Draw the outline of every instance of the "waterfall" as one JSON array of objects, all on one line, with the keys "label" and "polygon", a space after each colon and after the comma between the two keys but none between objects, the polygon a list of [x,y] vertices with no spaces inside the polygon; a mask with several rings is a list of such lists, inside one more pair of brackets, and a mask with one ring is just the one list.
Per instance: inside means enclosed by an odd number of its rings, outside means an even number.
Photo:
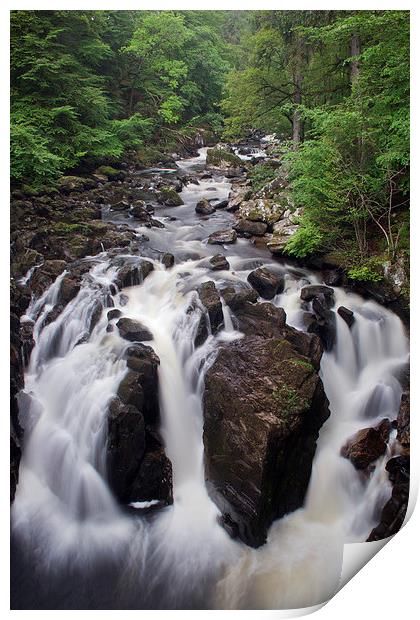
[{"label": "waterfall", "polygon": [[[171,209],[162,207],[155,217],[165,223],[165,230],[147,229],[151,247],[176,254],[176,265],[167,271],[159,261],[152,259],[154,270],[142,284],[122,290],[128,299],[123,307],[119,293],[111,295],[117,268],[102,254],[84,278],[80,291],[53,322],[44,322],[56,304],[63,273],[38,300],[33,299],[25,319],[34,321],[35,346],[25,376],[25,386],[20,396],[20,417],[25,430],[25,442],[12,518],[13,541],[30,557],[29,567],[65,590],[54,574],[71,566],[88,590],[94,590],[101,568],[113,586],[100,592],[109,605],[133,608],[283,608],[311,606],[328,599],[338,586],[344,542],[364,541],[378,518],[378,509],[391,494],[384,468],[388,455],[381,458],[371,478],[366,479],[339,453],[346,440],[360,429],[397,416],[401,390],[398,377],[408,360],[408,344],[400,319],[382,306],[336,287],[334,313],[341,304],[354,312],[355,321],[351,329],[337,313],[337,339],[333,349],[322,356],[321,373],[332,414],[321,430],[305,506],[272,524],[266,545],[255,550],[231,539],[218,523],[219,510],[208,496],[203,475],[202,400],[205,372],[214,361],[219,343],[239,337],[231,310],[223,303],[224,329],[216,336],[210,335],[199,348],[193,344],[201,312],[190,310],[197,298],[196,287],[210,279],[219,287],[246,282],[249,271],[262,264],[285,275],[285,290],[272,301],[286,310],[288,324],[303,329],[300,289],[307,284],[320,282],[316,274],[276,263],[266,251],[243,240],[221,249],[232,267],[229,272],[209,271],[207,258],[215,253],[205,242],[209,232],[229,225],[231,214],[217,211],[208,221],[197,217],[193,208],[200,198],[226,198],[231,185],[222,175],[183,188],[184,205],[176,208],[177,221],[169,220]],[[128,368],[123,355],[126,344],[116,330],[107,332],[106,303],[107,295],[126,317],[140,320],[152,333],[151,345],[160,359],[159,380],[162,439],[173,468],[174,504],[159,511],[151,519],[121,510],[107,484],[105,466],[107,408]],[[182,170],[193,171],[204,165],[206,148],[202,148],[197,158],[178,162]],[[80,605],[94,605],[88,594],[80,593]],[[99,304],[102,312],[92,329],[92,318]]]}]

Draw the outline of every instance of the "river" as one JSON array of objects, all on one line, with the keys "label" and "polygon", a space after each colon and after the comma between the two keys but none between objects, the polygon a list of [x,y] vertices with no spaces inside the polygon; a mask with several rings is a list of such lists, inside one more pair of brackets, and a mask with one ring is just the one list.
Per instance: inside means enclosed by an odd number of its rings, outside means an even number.
[{"label": "river", "polygon": [[[195,206],[201,198],[226,200],[232,184],[227,178],[217,174],[182,189],[183,207],[156,207],[154,216],[166,227],[137,230],[149,238],[144,255],[154,263],[154,270],[143,283],[113,294],[113,303],[128,317],[140,320],[153,334],[151,345],[159,357],[161,432],[173,468],[174,504],[146,516],[140,510],[127,513],[118,506],[106,482],[106,408],[127,370],[123,354],[126,344],[115,330],[108,332],[105,300],[117,272],[116,261],[104,252],[96,257],[79,293],[54,322],[42,327],[46,314],[56,303],[60,276],[41,299],[32,303],[26,314],[35,322],[35,343],[18,404],[26,432],[18,489],[12,511],[12,608],[76,609],[201,609],[282,609],[310,607],[329,599],[339,585],[344,543],[365,541],[392,491],[384,468],[389,453],[382,457],[370,479],[363,479],[350,462],[340,456],[340,448],[357,430],[397,416],[402,391],[397,377],[408,361],[408,343],[401,320],[386,308],[336,287],[334,313],[341,304],[354,312],[355,322],[351,330],[337,313],[337,342],[321,359],[321,374],[332,414],[321,430],[304,507],[271,524],[266,544],[256,550],[230,538],[217,522],[219,511],[208,495],[204,480],[202,429],[202,397],[205,372],[216,356],[219,342],[240,338],[228,307],[224,307],[225,328],[197,348],[193,346],[200,313],[188,311],[199,284],[212,279],[217,287],[246,280],[251,270],[263,265],[286,276],[285,290],[272,301],[285,309],[288,324],[303,330],[300,290],[305,284],[321,282],[318,274],[274,259],[266,249],[240,237],[234,245],[212,246],[205,244],[210,233],[230,227],[235,217],[222,209],[207,217],[196,215]],[[194,176],[205,168],[206,148],[202,148],[198,157],[177,161],[180,170]],[[210,271],[207,258],[221,251],[230,263],[230,271]],[[98,300],[105,305],[101,316],[87,341],[82,341]],[[167,270],[160,261],[162,251],[175,255],[175,266]],[[150,170],[142,175],[170,174],[174,171]],[[124,217],[109,211],[104,217],[119,220]],[[394,431],[387,450],[392,450]]]}]

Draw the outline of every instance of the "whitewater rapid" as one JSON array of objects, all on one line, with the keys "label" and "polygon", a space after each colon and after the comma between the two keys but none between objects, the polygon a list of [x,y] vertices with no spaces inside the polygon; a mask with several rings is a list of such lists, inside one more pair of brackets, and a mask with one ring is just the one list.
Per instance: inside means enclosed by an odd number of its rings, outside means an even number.
[{"label": "whitewater rapid", "polygon": [[[287,609],[313,606],[330,598],[339,584],[344,543],[364,541],[378,521],[379,511],[392,491],[384,467],[395,446],[395,431],[371,478],[366,479],[339,453],[342,446],[357,430],[397,416],[401,393],[398,377],[408,362],[408,341],[398,316],[375,303],[336,287],[334,313],[341,304],[353,311],[356,320],[351,330],[337,313],[337,340],[333,349],[322,357],[321,374],[332,414],[321,430],[304,507],[272,524],[266,545],[256,550],[230,538],[217,522],[219,511],[208,496],[204,479],[202,429],[202,397],[206,370],[215,359],[219,342],[239,338],[228,306],[223,306],[225,328],[195,349],[194,342],[200,316],[199,309],[191,312],[198,285],[212,279],[217,287],[246,282],[250,271],[261,265],[285,274],[285,290],[272,301],[285,309],[288,324],[303,330],[300,288],[320,281],[317,274],[274,261],[268,251],[239,238],[235,245],[215,248],[205,244],[210,232],[230,226],[233,216],[221,210],[206,219],[197,216],[193,207],[202,198],[224,200],[232,186],[225,177],[214,175],[182,189],[183,206],[174,208],[156,207],[155,217],[165,225],[165,229],[137,229],[149,238],[145,254],[155,267],[142,284],[118,291],[112,286],[118,273],[116,262],[105,253],[96,256],[78,294],[54,321],[44,326],[45,319],[56,303],[63,273],[40,299],[32,301],[24,320],[33,320],[35,345],[25,376],[25,387],[19,397],[20,418],[26,433],[19,482],[12,511],[12,533],[16,555],[17,596],[34,598],[33,605],[50,605],[54,608],[204,608]],[[140,320],[154,335],[150,344],[160,358],[159,380],[162,439],[173,468],[174,504],[147,517],[121,510],[106,483],[106,409],[127,370],[124,352],[127,344],[116,331],[106,331],[109,299],[127,317]],[[200,149],[199,157],[177,162],[189,174],[204,169],[206,149]],[[231,270],[215,272],[208,269],[208,257],[220,252],[226,255]],[[167,250],[175,254],[175,266],[166,270],[159,257]],[[103,310],[91,334],[89,326],[99,303]],[[27,594],[36,582],[39,592]]]}]

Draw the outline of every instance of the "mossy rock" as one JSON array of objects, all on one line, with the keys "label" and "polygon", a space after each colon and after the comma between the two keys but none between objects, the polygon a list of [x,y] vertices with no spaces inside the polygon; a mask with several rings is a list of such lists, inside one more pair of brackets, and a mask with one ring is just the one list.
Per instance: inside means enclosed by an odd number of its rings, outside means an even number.
[{"label": "mossy rock", "polygon": [[160,204],[164,204],[166,206],[179,206],[184,204],[183,200],[179,195],[173,188],[169,187],[165,187],[160,189],[158,200]]},{"label": "mossy rock", "polygon": [[206,161],[207,165],[223,169],[238,168],[243,167],[243,162],[238,156],[223,149],[219,148],[214,148],[212,149],[208,149]]},{"label": "mossy rock", "polygon": [[271,200],[267,199],[259,199],[257,200],[251,200],[243,202],[240,207],[239,212],[240,217],[253,221],[259,221],[268,224],[273,224],[277,222],[282,218],[285,208]]},{"label": "mossy rock", "polygon": [[88,180],[84,178],[75,176],[62,176],[58,181],[58,187],[62,193],[69,193],[75,191],[81,191],[85,189],[88,183],[89,186]]},{"label": "mossy rock", "polygon": [[60,222],[55,224],[53,228],[53,232],[58,235],[63,235],[65,236],[80,233],[84,235],[90,235],[92,232],[92,226],[82,223],[78,223],[76,224]]},{"label": "mossy rock", "polygon": [[110,166],[103,165],[95,170],[95,174],[107,177],[111,181],[115,181],[122,180],[126,177],[126,173],[124,171],[118,170]]}]

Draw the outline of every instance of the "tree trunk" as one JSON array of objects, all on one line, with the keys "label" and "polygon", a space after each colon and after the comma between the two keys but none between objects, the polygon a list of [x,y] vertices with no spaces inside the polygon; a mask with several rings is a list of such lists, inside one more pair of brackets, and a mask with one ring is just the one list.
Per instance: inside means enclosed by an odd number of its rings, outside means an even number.
[{"label": "tree trunk", "polygon": [[[302,140],[302,122],[300,112],[298,109],[295,109],[293,113],[292,122],[292,133],[293,147],[296,149]],[[296,107],[302,103],[302,83],[303,79],[302,75],[299,73],[295,75],[294,84],[293,101]]]},{"label": "tree trunk", "polygon": [[[361,50],[360,38],[356,35],[353,35],[350,40],[350,57],[356,57],[360,56]],[[351,61],[350,66],[351,72],[350,70],[350,75],[351,85],[354,86],[359,76],[360,70],[360,63],[358,59]]]}]

